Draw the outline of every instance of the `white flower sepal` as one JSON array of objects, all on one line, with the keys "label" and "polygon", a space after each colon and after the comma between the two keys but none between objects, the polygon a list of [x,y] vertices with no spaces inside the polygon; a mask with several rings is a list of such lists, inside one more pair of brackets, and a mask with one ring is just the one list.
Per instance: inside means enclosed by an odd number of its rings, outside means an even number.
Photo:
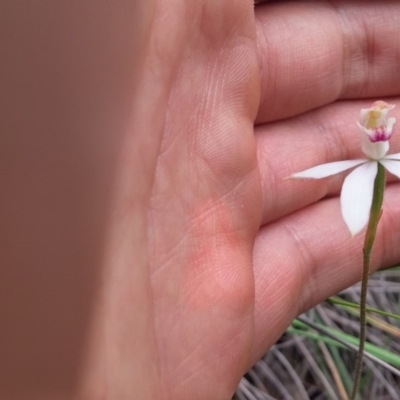
[{"label": "white flower sepal", "polygon": [[382,101],[376,101],[371,108],[361,110],[359,125],[361,136],[361,148],[367,158],[363,159],[340,161],[319,165],[292,175],[291,178],[305,178],[318,179],[328,177],[354,167],[359,166],[345,178],[340,195],[342,216],[352,236],[356,235],[367,225],[373,197],[374,183],[378,168],[378,162],[382,165],[391,173],[400,179],[400,153],[387,155],[389,148],[389,142],[395,122],[395,118],[387,118],[388,111],[395,107]]}]

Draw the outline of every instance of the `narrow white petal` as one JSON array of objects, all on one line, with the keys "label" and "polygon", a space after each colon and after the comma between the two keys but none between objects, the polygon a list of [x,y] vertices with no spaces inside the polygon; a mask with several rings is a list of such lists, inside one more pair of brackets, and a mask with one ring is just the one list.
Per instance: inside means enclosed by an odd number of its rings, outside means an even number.
[{"label": "narrow white petal", "polygon": [[318,179],[327,177],[341,172],[361,164],[368,161],[364,159],[359,159],[357,160],[350,160],[340,161],[324,164],[319,165],[303,171],[291,175],[292,178],[305,178]]},{"label": "narrow white petal", "polygon": [[388,171],[400,179],[400,161],[397,161],[389,159],[383,159],[379,161]]},{"label": "narrow white petal", "polygon": [[366,225],[368,223],[373,194],[374,181],[377,173],[377,161],[370,161],[357,168],[348,175],[344,181],[341,193],[341,209],[344,220],[352,236],[354,236],[360,232]]},{"label": "narrow white petal", "polygon": [[372,110],[369,109],[361,109],[360,112],[360,124],[364,126],[369,112]]},{"label": "narrow white petal", "polygon": [[392,117],[388,119],[386,124],[387,126],[387,130],[392,131],[395,123],[396,123],[396,118]]},{"label": "narrow white petal", "polygon": [[400,153],[396,153],[394,154],[390,154],[385,156],[385,159],[398,160],[400,160]]}]

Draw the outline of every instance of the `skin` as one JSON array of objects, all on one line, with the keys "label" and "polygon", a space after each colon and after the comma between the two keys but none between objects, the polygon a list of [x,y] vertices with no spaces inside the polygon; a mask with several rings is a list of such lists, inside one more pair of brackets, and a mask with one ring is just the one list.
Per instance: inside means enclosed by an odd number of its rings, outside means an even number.
[{"label": "skin", "polygon": [[[94,14],[90,4],[75,5],[75,10],[49,1],[46,10],[32,4],[19,8],[7,2],[4,23],[15,36],[5,64],[11,80],[2,95],[2,106],[20,113],[5,113],[4,133],[18,126],[0,151],[8,169],[2,169],[2,187],[9,188],[4,197],[1,263],[2,267],[3,321],[1,370],[4,392],[9,399],[230,399],[242,374],[274,343],[297,315],[361,278],[363,234],[351,239],[340,216],[338,196],[344,175],[316,181],[297,181],[286,179],[293,173],[324,162],[361,157],[356,121],[360,110],[380,98],[400,107],[398,69],[400,54],[400,4],[395,1],[342,1],[278,2],[257,6],[254,13],[252,1],[234,0],[207,1],[149,0],[140,5],[111,5],[100,1]],[[400,185],[389,183],[371,264],[373,269],[400,261],[398,224]],[[400,152],[400,141],[395,129],[390,151]],[[38,94],[31,88],[32,82],[41,82]],[[31,75],[15,66],[28,65]],[[35,57],[26,56],[33,43]]]}]

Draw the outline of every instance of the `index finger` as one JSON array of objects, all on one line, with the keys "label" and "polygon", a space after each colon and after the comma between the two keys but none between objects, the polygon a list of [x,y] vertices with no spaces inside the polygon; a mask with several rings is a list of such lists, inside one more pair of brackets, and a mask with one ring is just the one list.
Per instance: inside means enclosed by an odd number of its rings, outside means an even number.
[{"label": "index finger", "polygon": [[372,1],[319,1],[317,2],[283,2],[264,5],[256,8],[256,24],[261,80],[261,97],[257,123],[271,121],[288,117],[313,109],[339,99],[382,97],[399,94],[400,90],[399,70],[400,52],[400,3],[386,1],[377,3]]}]

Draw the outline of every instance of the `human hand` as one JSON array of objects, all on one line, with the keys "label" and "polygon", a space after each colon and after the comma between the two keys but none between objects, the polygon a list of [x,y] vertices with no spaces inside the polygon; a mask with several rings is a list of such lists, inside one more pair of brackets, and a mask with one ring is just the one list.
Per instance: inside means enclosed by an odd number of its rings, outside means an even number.
[{"label": "human hand", "polygon": [[[356,124],[359,109],[369,104],[370,100],[399,94],[397,61],[400,49],[395,16],[400,13],[400,5],[388,2],[385,6],[370,2],[337,3],[326,2],[266,4],[257,8],[255,20],[251,2],[218,1],[185,3],[159,2],[138,95],[142,102],[134,111],[133,129],[142,131],[127,146],[122,165],[127,178],[143,185],[139,211],[143,214],[139,249],[144,251],[142,263],[137,264],[137,253],[127,254],[121,265],[113,264],[111,276],[124,270],[124,281],[118,284],[111,278],[104,288],[116,302],[104,316],[116,337],[129,337],[132,348],[140,349],[135,360],[126,350],[128,344],[121,344],[118,362],[109,366],[117,375],[120,361],[131,365],[142,397],[173,399],[225,399],[232,394],[240,377],[276,340],[295,316],[360,278],[362,237],[351,239],[341,218],[337,196],[343,176],[320,181],[300,182],[286,179],[291,174],[317,164],[360,156],[360,150]],[[400,215],[400,208],[394,200],[400,193],[398,184],[388,188],[373,264],[377,267],[398,262],[400,254],[394,245],[400,237],[393,223]],[[138,221],[130,208],[123,210],[131,193],[122,193],[127,181],[121,180],[118,207],[123,218],[115,221],[114,252],[129,251],[133,239],[122,227]],[[121,316],[121,308],[133,315],[130,326]],[[395,134],[391,146],[398,147],[400,140]],[[127,273],[125,262],[136,269]],[[146,182],[139,177],[140,170]]]}]

